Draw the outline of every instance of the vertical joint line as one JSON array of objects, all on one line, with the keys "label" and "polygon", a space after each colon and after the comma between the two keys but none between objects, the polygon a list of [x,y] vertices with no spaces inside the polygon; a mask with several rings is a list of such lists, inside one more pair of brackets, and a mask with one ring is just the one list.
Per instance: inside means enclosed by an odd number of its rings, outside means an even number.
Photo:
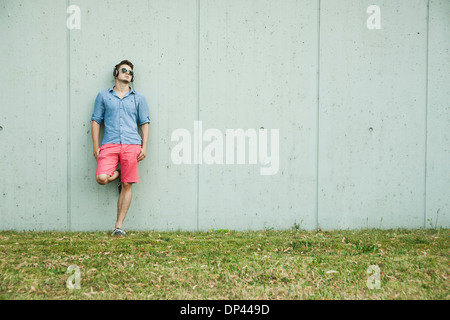
[{"label": "vertical joint line", "polygon": [[[197,38],[197,71],[196,69],[197,75],[197,121],[201,120],[200,119],[200,0],[197,0],[197,24],[196,28]],[[197,187],[196,210],[196,224],[197,232],[199,229],[199,190],[200,192],[199,185],[200,166],[201,165],[197,164]]]},{"label": "vertical joint line", "polygon": [[316,204],[315,202],[316,210],[315,214],[316,216],[316,229],[320,228],[319,227],[319,148],[320,144],[319,141],[320,119],[320,114],[319,109],[320,105],[319,101],[320,95],[320,40],[320,4],[321,6],[320,0],[318,0],[317,5],[317,42],[318,40],[317,47],[317,80],[316,87],[317,85],[316,102],[316,161]]},{"label": "vertical joint line", "polygon": [[[71,156],[70,133],[71,135],[70,126],[70,113],[71,109],[70,92],[70,30],[66,27],[66,48],[67,78],[67,137],[67,160],[66,164],[67,166],[67,180],[66,178],[67,184],[66,188],[67,196],[67,217],[66,228],[71,231],[71,180]],[[66,0],[66,8],[68,8],[70,4],[70,0]]]},{"label": "vertical joint line", "polygon": [[427,210],[427,165],[428,143],[428,81],[429,73],[428,69],[429,61],[429,27],[430,13],[429,15],[430,9],[430,1],[428,0],[427,3],[427,19],[426,24],[427,22],[426,43],[426,68],[425,99],[425,147],[424,164],[425,168],[424,173],[424,219],[423,223],[424,225],[424,229],[426,228]]}]

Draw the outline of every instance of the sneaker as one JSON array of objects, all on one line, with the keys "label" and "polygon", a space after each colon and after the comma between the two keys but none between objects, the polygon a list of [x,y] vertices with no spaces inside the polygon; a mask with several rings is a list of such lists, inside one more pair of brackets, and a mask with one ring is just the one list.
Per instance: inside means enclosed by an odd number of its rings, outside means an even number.
[{"label": "sneaker", "polygon": [[123,230],[119,228],[115,228],[112,233],[111,235],[114,236],[126,236],[126,234]]}]

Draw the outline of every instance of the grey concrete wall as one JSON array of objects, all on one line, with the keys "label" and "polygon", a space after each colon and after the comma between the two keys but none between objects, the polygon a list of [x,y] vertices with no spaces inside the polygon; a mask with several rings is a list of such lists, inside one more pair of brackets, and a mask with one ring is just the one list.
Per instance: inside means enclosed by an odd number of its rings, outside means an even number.
[{"label": "grey concrete wall", "polygon": [[[96,163],[92,155],[90,120],[96,93],[113,85],[112,69],[118,61],[129,58],[135,65],[136,79],[133,87],[146,96],[150,109],[151,124],[147,157],[140,165],[140,182],[133,187],[133,200],[123,227],[137,230],[284,229],[299,225],[302,229],[411,228],[450,227],[450,1],[446,0],[159,0],[120,1],[0,0],[0,63],[2,67],[0,106],[0,230],[110,230],[116,221],[117,185],[99,186],[94,179]],[[279,168],[274,175],[261,175],[261,162],[251,164],[248,150],[243,164],[207,164],[200,156],[201,163],[175,164],[171,153],[177,143],[170,138],[177,129],[187,129],[194,140],[194,121],[201,121],[202,130],[222,134],[225,144],[227,129],[259,130],[278,130]],[[381,9],[378,21],[368,9],[372,4]],[[72,5],[80,9],[80,14],[66,9]],[[369,27],[379,21],[379,29]],[[203,136],[203,147],[209,145]]]}]

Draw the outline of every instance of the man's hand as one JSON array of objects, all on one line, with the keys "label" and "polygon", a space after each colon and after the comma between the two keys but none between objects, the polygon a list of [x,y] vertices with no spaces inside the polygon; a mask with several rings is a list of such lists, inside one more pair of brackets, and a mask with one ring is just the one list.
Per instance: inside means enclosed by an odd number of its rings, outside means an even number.
[{"label": "man's hand", "polygon": [[98,150],[94,150],[93,154],[96,160],[97,162],[98,160],[99,155],[100,151],[100,148],[96,149]]},{"label": "man's hand", "polygon": [[137,159],[138,162],[143,160],[146,156],[146,150],[142,148],[141,147],[141,151]]}]

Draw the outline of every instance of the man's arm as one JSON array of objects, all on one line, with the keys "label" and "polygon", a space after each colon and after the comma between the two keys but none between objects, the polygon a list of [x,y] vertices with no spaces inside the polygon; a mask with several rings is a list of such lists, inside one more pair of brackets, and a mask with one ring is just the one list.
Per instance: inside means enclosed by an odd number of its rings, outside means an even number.
[{"label": "man's arm", "polygon": [[103,122],[105,110],[105,106],[103,102],[103,97],[101,92],[97,94],[97,95],[94,106],[94,110],[91,119],[92,123],[92,127],[91,131],[93,143],[94,155],[95,159],[98,160],[99,150],[100,125]]},{"label": "man's arm", "polygon": [[93,145],[93,153],[96,160],[98,160],[99,150],[99,140],[100,130],[100,126],[96,121],[92,121],[92,129],[91,129]]},{"label": "man's arm", "polygon": [[146,123],[141,126],[142,141],[141,150],[141,152],[136,160],[140,161],[143,160],[146,156],[146,152],[148,139],[149,131],[149,123]]}]

